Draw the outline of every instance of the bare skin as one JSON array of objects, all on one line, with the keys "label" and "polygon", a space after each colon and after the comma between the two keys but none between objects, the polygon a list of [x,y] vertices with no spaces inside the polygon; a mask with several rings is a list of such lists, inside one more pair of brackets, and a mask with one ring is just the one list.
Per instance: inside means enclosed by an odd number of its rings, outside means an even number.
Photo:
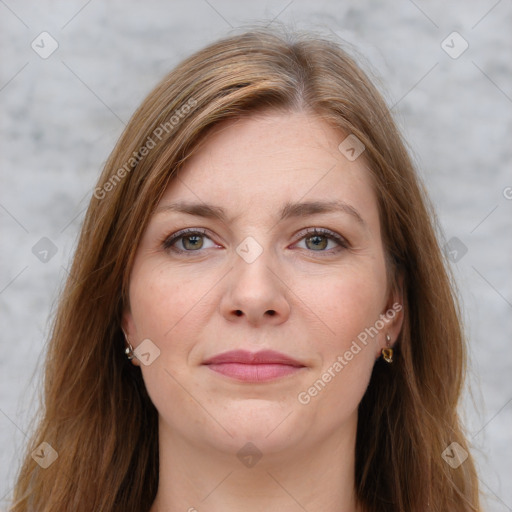
[{"label": "bare skin", "polygon": [[[351,357],[345,355],[357,337],[402,299],[390,293],[380,229],[377,201],[363,155],[351,163],[337,148],[345,136],[312,115],[272,112],[218,125],[167,188],[138,248],[130,280],[130,308],[124,312],[123,327],[134,348],[148,338],[161,353],[148,366],[134,359],[141,368],[148,392],[159,414],[160,479],[158,492],[150,512],[310,511],[353,512],[360,510],[354,491],[354,457],[358,405],[365,391],[375,362],[386,343],[386,334],[394,342],[402,325],[402,313],[397,313]],[[302,363],[302,367],[290,374],[268,381],[246,382],[218,373],[203,363],[212,356],[234,349],[279,351]],[[302,209],[302,215],[280,216],[286,203],[343,202],[342,209],[316,213]],[[220,206],[225,212],[225,220],[180,212],[168,206],[179,202]],[[332,377],[315,393],[309,389],[327,372]],[[201,229],[174,239],[170,236],[185,228]]]}]

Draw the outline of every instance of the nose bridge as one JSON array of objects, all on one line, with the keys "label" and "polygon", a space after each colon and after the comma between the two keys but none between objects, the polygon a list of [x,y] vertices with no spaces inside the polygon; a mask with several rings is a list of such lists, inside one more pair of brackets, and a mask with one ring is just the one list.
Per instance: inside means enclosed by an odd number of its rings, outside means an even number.
[{"label": "nose bridge", "polygon": [[265,244],[265,247],[257,241],[254,236],[248,236],[241,241],[236,248],[236,255],[234,265],[234,276],[235,280],[243,285],[242,293],[248,296],[257,297],[261,293],[261,298],[265,297],[269,298],[270,294],[279,293],[279,284],[274,282],[273,275],[269,268],[272,263],[272,250],[268,241],[263,240],[262,236],[257,237]]},{"label": "nose bridge", "polygon": [[[243,317],[252,323],[258,323],[270,318],[274,324],[284,321],[288,318],[290,310],[285,288],[271,268],[273,262],[271,246],[264,246],[253,236],[247,236],[238,245],[235,250],[236,254],[234,260],[234,270],[231,274],[229,289],[223,299],[222,308],[223,314],[230,319]],[[264,243],[264,237],[259,238]]]},{"label": "nose bridge", "polygon": [[[260,259],[260,257],[265,251],[268,255],[269,250],[267,246],[266,252],[262,245],[252,236],[248,236],[240,242],[236,248],[236,252],[241,259],[247,264],[249,265],[253,264],[256,260]],[[259,238],[261,239],[261,235]]]}]

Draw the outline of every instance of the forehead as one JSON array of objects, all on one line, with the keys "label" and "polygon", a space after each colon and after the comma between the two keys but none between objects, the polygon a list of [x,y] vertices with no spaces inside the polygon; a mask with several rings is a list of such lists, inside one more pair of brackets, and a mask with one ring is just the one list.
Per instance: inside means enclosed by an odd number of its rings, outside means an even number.
[{"label": "forehead", "polygon": [[170,183],[162,198],[161,204],[178,199],[220,205],[234,215],[249,211],[249,205],[258,207],[253,216],[266,212],[273,213],[287,202],[310,201],[345,201],[361,211],[368,222],[378,221],[377,201],[372,185],[370,172],[363,157],[350,162],[337,147],[348,136],[316,116],[304,113],[290,113],[268,112],[238,119],[225,121],[215,126],[201,144],[198,150],[179,171],[178,178]]}]

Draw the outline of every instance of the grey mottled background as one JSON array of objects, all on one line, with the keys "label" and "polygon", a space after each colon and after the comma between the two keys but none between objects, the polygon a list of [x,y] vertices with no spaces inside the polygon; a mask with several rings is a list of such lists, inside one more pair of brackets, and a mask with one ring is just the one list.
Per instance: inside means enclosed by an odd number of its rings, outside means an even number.
[{"label": "grey mottled background", "polygon": [[[64,278],[91,190],[108,155],[130,115],[157,81],[182,58],[242,25],[274,19],[296,28],[337,35],[357,47],[363,67],[380,76],[379,85],[403,130],[415,160],[435,204],[450,252],[463,301],[470,347],[470,381],[472,394],[466,393],[464,412],[488,512],[512,511],[512,349],[512,184],[510,135],[512,119],[512,1],[381,1],[289,0],[250,2],[224,0],[152,1],[39,1],[0,0],[0,151],[1,173],[0,206],[0,316],[0,507],[5,507],[37,402],[42,354],[53,308]],[[31,48],[32,40],[39,53],[51,50],[51,41],[40,34],[46,30],[60,46],[45,59]],[[42,237],[50,239],[57,252],[44,253],[50,246]]]}]

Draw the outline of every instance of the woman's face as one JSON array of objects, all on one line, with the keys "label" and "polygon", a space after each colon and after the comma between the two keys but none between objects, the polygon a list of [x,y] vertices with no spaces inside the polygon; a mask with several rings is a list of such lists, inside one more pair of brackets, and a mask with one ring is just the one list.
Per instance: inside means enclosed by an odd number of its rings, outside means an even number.
[{"label": "woman's face", "polygon": [[[218,125],[170,184],[149,223],[137,251],[130,282],[130,309],[125,312],[123,325],[134,348],[140,345],[138,360],[149,395],[159,413],[161,427],[171,439],[187,440],[194,445],[236,454],[249,440],[264,454],[310,448],[344,428],[352,432],[357,421],[357,407],[367,387],[374,363],[385,343],[386,333],[396,340],[402,316],[391,307],[399,297],[389,296],[376,197],[363,156],[349,160],[337,147],[347,137],[315,117],[301,113],[287,114],[272,112]],[[233,350],[254,353],[272,350],[294,360],[293,366],[270,356],[252,364],[228,356],[216,364],[205,364],[210,358]]]}]

